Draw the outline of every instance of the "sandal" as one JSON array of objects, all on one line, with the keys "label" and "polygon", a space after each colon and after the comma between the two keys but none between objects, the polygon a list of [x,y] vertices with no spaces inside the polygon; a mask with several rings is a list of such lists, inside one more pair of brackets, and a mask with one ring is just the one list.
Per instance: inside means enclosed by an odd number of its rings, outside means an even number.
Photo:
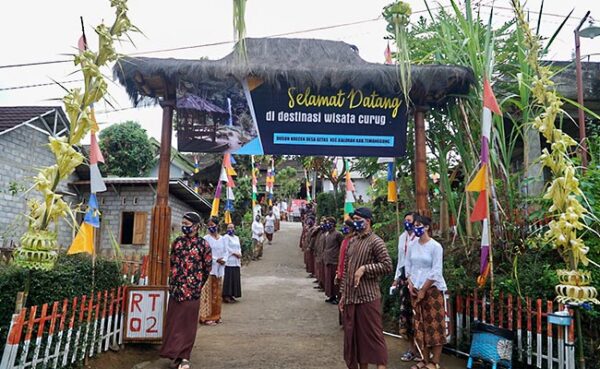
[{"label": "sandal", "polygon": [[406,351],[401,357],[401,361],[406,362],[412,361],[415,359],[415,355],[413,352],[409,351]]},{"label": "sandal", "polygon": [[179,363],[178,369],[190,369],[190,364],[189,360],[183,359],[180,364]]},{"label": "sandal", "polygon": [[427,364],[423,361],[421,361],[416,364],[410,367],[412,368],[409,369],[424,369],[426,368],[428,364]]},{"label": "sandal", "polygon": [[423,368],[426,369],[440,369],[440,365],[431,361],[432,362],[430,362]]},{"label": "sandal", "polygon": [[176,358],[178,359],[173,359],[169,365],[169,368],[172,369],[177,369],[179,366],[182,360],[181,358]]}]

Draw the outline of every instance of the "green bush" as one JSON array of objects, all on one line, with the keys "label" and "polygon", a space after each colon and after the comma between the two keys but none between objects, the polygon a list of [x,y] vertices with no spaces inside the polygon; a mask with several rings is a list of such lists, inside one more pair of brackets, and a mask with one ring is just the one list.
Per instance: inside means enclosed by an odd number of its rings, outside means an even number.
[{"label": "green bush", "polygon": [[339,204],[336,205],[335,196],[331,193],[327,193],[323,192],[318,194],[316,199],[317,203],[317,217],[320,218],[324,216],[331,216],[336,217],[336,219],[340,218],[343,214],[343,200],[339,200]]},{"label": "green bush", "polygon": [[[89,295],[92,287],[92,261],[90,256],[86,254],[78,254],[76,255],[61,255],[58,260],[53,270],[47,272],[35,270],[31,272],[31,282],[27,305],[31,306],[44,304],[84,295]],[[11,319],[14,312],[17,292],[23,291],[28,271],[11,265],[0,268],[0,350],[3,350]],[[101,291],[117,287],[123,284],[120,268],[116,262],[97,257],[95,272],[95,291]]]}]

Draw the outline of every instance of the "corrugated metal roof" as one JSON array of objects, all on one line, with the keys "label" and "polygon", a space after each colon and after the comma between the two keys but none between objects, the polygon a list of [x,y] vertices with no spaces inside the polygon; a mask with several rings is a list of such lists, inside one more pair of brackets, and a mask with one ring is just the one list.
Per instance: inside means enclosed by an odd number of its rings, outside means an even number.
[{"label": "corrugated metal roof", "polygon": [[56,106],[0,106],[0,132],[6,131],[32,119],[36,118],[44,114],[57,109],[61,110],[61,108]]}]

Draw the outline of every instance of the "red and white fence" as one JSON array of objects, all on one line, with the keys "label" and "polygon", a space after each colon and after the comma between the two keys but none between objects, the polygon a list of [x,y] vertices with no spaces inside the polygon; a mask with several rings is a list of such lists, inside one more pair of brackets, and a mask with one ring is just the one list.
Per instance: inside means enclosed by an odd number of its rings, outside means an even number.
[{"label": "red and white fence", "polygon": [[481,291],[476,290],[469,296],[453,295],[449,313],[450,319],[450,331],[451,339],[449,345],[457,350],[467,350],[470,342],[470,330],[471,322],[477,320],[515,332],[514,355],[514,360],[521,363],[538,368],[559,369],[575,369],[575,328],[573,323],[568,327],[555,326],[549,323],[546,314],[565,309],[562,304],[527,297],[523,299],[516,296],[499,294],[497,300],[492,293],[482,295]]},{"label": "red and white fence", "polygon": [[144,256],[141,260],[132,258],[134,257],[125,258],[122,261],[122,271],[123,279],[128,283],[135,285],[148,285],[147,269],[148,271],[148,256]]},{"label": "red and white fence", "polygon": [[0,369],[45,368],[60,368],[108,350],[112,346],[122,345],[123,335],[123,321],[125,305],[125,288],[120,287],[115,290],[98,292],[89,297],[83,296],[43,305],[22,309],[20,313],[13,315],[6,344],[0,365]]}]

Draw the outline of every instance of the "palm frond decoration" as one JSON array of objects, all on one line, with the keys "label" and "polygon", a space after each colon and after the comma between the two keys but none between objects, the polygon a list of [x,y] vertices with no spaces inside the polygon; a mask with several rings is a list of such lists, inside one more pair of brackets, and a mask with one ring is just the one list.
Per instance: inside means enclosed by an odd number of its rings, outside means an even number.
[{"label": "palm frond decoration", "polygon": [[239,60],[246,60],[247,55],[245,42],[246,32],[245,16],[246,8],[246,0],[233,0],[233,14],[234,39],[237,43],[236,50]]},{"label": "palm frond decoration", "polygon": [[383,16],[388,23],[388,31],[394,35],[397,48],[397,64],[400,83],[403,95],[408,106],[410,100],[409,95],[411,87],[411,65],[408,41],[408,34],[407,29],[412,11],[410,5],[402,1],[397,1],[384,7]]}]

